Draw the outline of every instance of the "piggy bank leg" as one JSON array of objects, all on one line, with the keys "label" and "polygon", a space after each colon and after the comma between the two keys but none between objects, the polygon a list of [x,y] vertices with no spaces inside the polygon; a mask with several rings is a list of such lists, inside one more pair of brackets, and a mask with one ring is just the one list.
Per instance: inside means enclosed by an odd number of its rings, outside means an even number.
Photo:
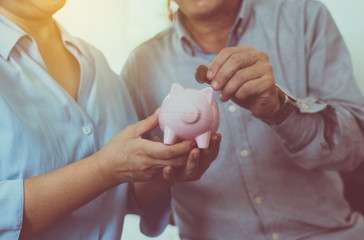
[{"label": "piggy bank leg", "polygon": [[177,139],[176,135],[172,129],[170,127],[166,126],[164,128],[164,144],[173,144],[175,143]]},{"label": "piggy bank leg", "polygon": [[209,143],[211,134],[211,131],[208,131],[196,137],[195,139],[198,146],[198,148],[203,149],[205,149],[209,147]]}]

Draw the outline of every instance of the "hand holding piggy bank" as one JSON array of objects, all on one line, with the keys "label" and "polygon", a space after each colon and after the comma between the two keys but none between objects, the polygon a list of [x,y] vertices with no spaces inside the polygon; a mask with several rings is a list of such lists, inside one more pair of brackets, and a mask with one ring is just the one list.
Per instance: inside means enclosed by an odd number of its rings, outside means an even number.
[{"label": "hand holding piggy bank", "polygon": [[159,125],[164,134],[164,144],[171,144],[175,143],[177,139],[186,140],[195,140],[200,149],[208,148],[210,140],[211,133],[216,133],[219,126],[220,120],[219,110],[216,101],[213,97],[214,92],[212,88],[208,87],[201,90],[190,88],[185,88],[175,82],[171,87],[171,91],[164,100],[160,108],[159,119]]}]

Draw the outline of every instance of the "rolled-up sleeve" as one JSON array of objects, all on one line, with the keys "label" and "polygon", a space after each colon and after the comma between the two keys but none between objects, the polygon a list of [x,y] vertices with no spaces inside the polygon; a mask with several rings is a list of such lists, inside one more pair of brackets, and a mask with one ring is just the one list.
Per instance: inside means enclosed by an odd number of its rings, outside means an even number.
[{"label": "rolled-up sleeve", "polygon": [[22,224],[23,214],[24,198],[23,183],[23,179],[17,180],[10,180],[0,181],[0,239],[18,239],[20,234]]},{"label": "rolled-up sleeve", "polygon": [[275,127],[275,131],[283,143],[285,149],[295,163],[307,169],[350,170],[356,167],[364,159],[364,99],[353,76],[350,57],[344,42],[332,18],[326,8],[320,3],[316,1],[308,1],[306,8],[306,38],[305,42],[306,50],[306,82],[307,96],[298,98],[299,113],[294,113],[280,126]]},{"label": "rolled-up sleeve", "polygon": [[140,229],[142,233],[146,235],[151,237],[155,237],[159,235],[164,231],[168,224],[171,211],[171,192],[169,191],[159,197],[148,209],[144,210],[141,209],[135,197],[133,190],[133,185],[129,183],[127,213],[130,214],[136,214],[141,217],[140,224]]}]

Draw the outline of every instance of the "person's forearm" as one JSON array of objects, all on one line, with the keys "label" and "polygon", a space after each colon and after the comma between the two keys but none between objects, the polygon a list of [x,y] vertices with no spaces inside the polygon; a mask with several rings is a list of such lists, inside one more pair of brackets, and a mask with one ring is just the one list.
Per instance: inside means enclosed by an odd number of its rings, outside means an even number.
[{"label": "person's forearm", "polygon": [[[337,104],[335,110],[332,105],[319,112],[305,113],[295,113],[280,126],[275,127],[276,134],[281,140],[286,151],[297,165],[307,169],[342,170],[350,170],[356,167],[360,162],[360,157],[363,153],[363,134],[354,115],[345,108]],[[312,103],[310,109],[316,107],[320,104]]]},{"label": "person's forearm", "polygon": [[20,239],[27,239],[38,234],[57,220],[69,213],[79,208],[113,186],[115,186],[114,182],[100,171],[99,163],[96,154],[77,162],[51,172],[24,180],[24,211],[23,222]]},{"label": "person's forearm", "polygon": [[146,209],[154,203],[159,197],[170,189],[173,184],[172,182],[168,182],[161,180],[162,181],[144,182],[135,183],[133,184],[134,188],[134,193],[138,203],[141,209],[144,210]]}]

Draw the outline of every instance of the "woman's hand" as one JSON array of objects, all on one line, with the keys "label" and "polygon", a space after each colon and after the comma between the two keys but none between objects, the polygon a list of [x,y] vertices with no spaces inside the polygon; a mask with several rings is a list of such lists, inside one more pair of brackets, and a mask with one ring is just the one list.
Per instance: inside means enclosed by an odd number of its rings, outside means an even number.
[{"label": "woman's hand", "polygon": [[104,148],[100,150],[97,154],[100,170],[103,174],[115,183],[115,185],[125,182],[139,182],[148,181],[162,174],[163,167],[181,167],[185,165],[190,152],[197,144],[193,141],[185,141],[169,146],[162,143],[148,140],[141,138],[141,136],[153,130],[158,124],[158,109],[154,114],[146,119],[141,121],[136,124],[128,126],[107,143]]}]

